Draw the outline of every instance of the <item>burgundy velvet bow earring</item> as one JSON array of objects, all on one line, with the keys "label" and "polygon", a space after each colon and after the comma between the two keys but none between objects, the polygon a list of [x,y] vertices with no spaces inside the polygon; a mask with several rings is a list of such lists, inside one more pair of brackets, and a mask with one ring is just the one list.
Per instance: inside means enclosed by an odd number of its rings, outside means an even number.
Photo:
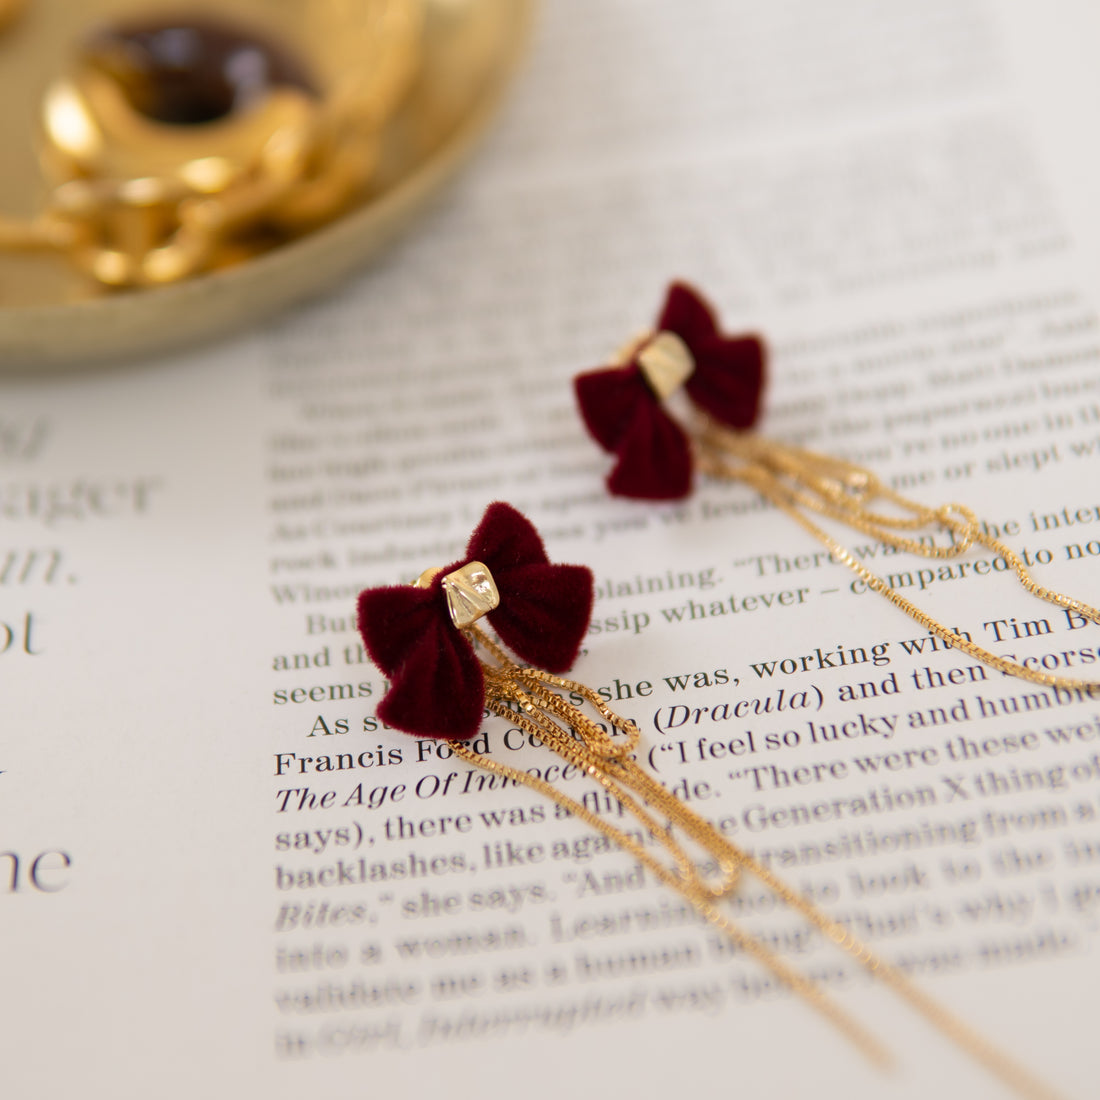
[{"label": "burgundy velvet bow earring", "polygon": [[[782,900],[911,1003],[949,1037],[1027,1095],[1045,1095],[1040,1085],[910,984],[905,975],[875,955],[813,903],[797,893],[672,794],[637,763],[638,725],[613,713],[595,689],[558,675],[574,661],[587,628],[593,600],[593,576],[584,566],[551,564],[535,528],[509,504],[493,503],[470,538],[465,558],[442,569],[427,569],[414,584],[370,589],[359,595],[359,630],[370,657],[392,682],[376,713],[388,725],[415,735],[449,739],[453,756],[511,782],[534,789],[632,855],[653,877],[681,894],[701,917],[812,1005],[878,1064],[890,1061],[883,1047],[822,990],[728,918],[718,906],[745,873],[755,875]],[[487,734],[477,738],[486,709],[529,735],[531,745],[544,745],[566,761],[566,766],[517,768],[497,760]],[[592,779],[639,823],[640,831],[620,828],[547,781],[551,777]],[[548,669],[520,665],[505,652],[504,644],[523,660],[543,663]],[[481,629],[481,618],[494,628],[503,646]]]},{"label": "burgundy velvet bow earring", "polygon": [[590,618],[593,598],[592,572],[584,566],[550,564],[537,531],[525,517],[507,503],[491,504],[468,542],[466,559],[441,569],[428,570],[415,584],[364,590],[358,600],[358,620],[367,653],[392,684],[376,713],[389,726],[421,736],[465,740],[477,735],[485,704],[484,676],[471,641],[463,630],[483,614],[502,640],[520,658],[558,673],[567,670],[576,658]]},{"label": "burgundy velvet bow earring", "polygon": [[[574,385],[582,419],[597,444],[617,457],[606,483],[613,495],[654,500],[678,499],[690,493],[693,470],[751,486],[826,546],[835,560],[851,569],[863,582],[956,649],[1004,673],[1055,688],[1094,691],[1094,682],[1049,674],[1001,657],[946,627],[897,592],[810,517],[819,515],[865,533],[897,549],[941,561],[965,554],[979,544],[1005,559],[1025,589],[1036,597],[1100,623],[1100,611],[1084,602],[1040,586],[1030,575],[1021,557],[991,534],[970,509],[954,504],[930,507],[908,499],[881,483],[871,471],[847,461],[784,444],[749,431],[757,422],[764,376],[763,344],[754,336],[723,336],[711,308],[697,291],[682,283],[671,284],[654,332],[628,346],[623,362],[575,377]],[[685,426],[669,415],[664,402],[682,386],[694,409],[694,422]],[[891,515],[872,506],[884,501]]]},{"label": "burgundy velvet bow earring", "polygon": [[584,424],[600,446],[618,458],[607,480],[612,494],[651,500],[679,499],[690,493],[692,472],[691,446],[685,430],[664,410],[663,401],[682,385],[692,404],[719,423],[735,429],[751,428],[757,420],[764,377],[764,348],[757,336],[723,336],[709,304],[690,286],[679,282],[671,284],[654,331],[625,349],[623,364],[579,375],[574,384]]}]

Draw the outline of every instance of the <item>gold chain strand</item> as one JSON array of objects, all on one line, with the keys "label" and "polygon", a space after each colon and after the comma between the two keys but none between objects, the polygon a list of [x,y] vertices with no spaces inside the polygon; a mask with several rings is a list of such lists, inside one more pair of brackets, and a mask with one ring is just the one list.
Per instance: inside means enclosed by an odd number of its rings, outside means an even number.
[{"label": "gold chain strand", "polygon": [[[710,834],[714,844],[728,851],[746,869],[835,944],[902,997],[933,1026],[1022,1097],[1032,1100],[1056,1100],[1056,1093],[936,1001],[820,909],[727,839],[630,761],[625,763],[658,790],[661,807],[675,801],[679,820],[692,820],[694,834]],[[687,877],[664,866],[633,837],[598,816],[539,777],[479,755],[462,742],[454,742],[453,749],[461,759],[541,793],[614,842],[690,903],[698,914],[765,967],[854,1042],[875,1065],[886,1066],[893,1062],[885,1048],[820,989],[714,907],[714,899],[701,888],[697,873]],[[652,818],[621,790],[601,757],[593,750],[578,747],[565,758],[580,763],[586,773],[619,799],[674,858],[678,847],[670,832],[652,828]],[[508,704],[515,701],[509,696],[488,699],[491,709],[512,719],[517,717]],[[532,720],[524,725],[529,733],[542,727]],[[676,865],[690,858],[680,849]],[[579,712],[577,726],[585,722]]]},{"label": "gold chain strand", "polygon": [[611,840],[650,870],[656,878],[680,893],[698,913],[722,932],[740,949],[763,964],[782,982],[833,1025],[876,1066],[887,1068],[893,1065],[893,1057],[868,1031],[815,984],[792,968],[760,941],[738,927],[708,901],[692,892],[684,881],[662,865],[630,835],[601,819],[586,807],[539,777],[476,754],[464,742],[454,742],[451,746],[457,756],[475,766],[533,789]]},{"label": "gold chain strand", "polygon": [[[954,503],[933,509],[909,500],[882,485],[874,475],[861,467],[769,441],[755,441],[751,449],[744,446],[747,439],[713,428],[705,436],[706,441],[769,472],[788,477],[811,491],[805,492],[776,480],[789,502],[831,517],[889,543],[899,549],[932,558],[955,558],[966,552],[978,538],[979,522],[970,508]],[[954,541],[950,547],[938,547],[925,541],[901,538],[894,530],[919,530],[932,525],[939,525],[950,532]],[[911,518],[885,515],[868,510],[865,503],[882,496],[913,514]],[[736,471],[723,465],[711,454],[704,452],[700,457],[705,469],[722,477],[736,477]],[[843,468],[840,478],[821,477],[814,469],[815,460]],[[953,518],[952,513],[959,513],[965,522]]]},{"label": "gold chain strand", "polygon": [[[728,918],[713,903],[723,894],[710,887],[672,832],[673,822],[722,864],[752,874],[821,933],[899,995],[945,1036],[1019,1095],[1032,1100],[1057,1100],[1053,1091],[909,980],[902,971],[885,961],[843,927],[725,837],[640,768],[623,750],[636,744],[638,729],[612,712],[601,699],[593,704],[610,725],[629,732],[627,738],[614,742],[601,727],[543,685],[549,684],[565,690],[579,685],[551,674],[517,666],[475,626],[467,631],[502,663],[498,668],[483,663],[488,691],[487,706],[545,743],[596,781],[639,821],[648,834],[672,857],[676,870],[666,867],[640,842],[539,777],[475,754],[465,743],[454,743],[455,753],[467,762],[538,791],[633,855],[661,881],[685,897],[698,914],[762,964],[851,1039],[875,1064],[886,1065],[890,1060],[883,1047],[809,979],[805,978]],[[663,826],[630,795],[630,789],[669,819]],[[542,707],[567,724],[561,727]],[[585,687],[585,699],[599,696]],[[542,689],[529,694],[532,682]]]},{"label": "gold chain strand", "polygon": [[[690,857],[672,838],[671,830],[665,827],[634,799],[619,787],[605,769],[603,761],[599,754],[580,749],[574,749],[567,752],[549,742],[545,743],[603,787],[623,808],[634,816],[646,832],[664,847],[676,865],[675,873],[663,867],[660,873],[663,880],[676,883],[678,888],[694,896],[710,896],[710,892]],[[646,865],[655,870],[658,865],[652,856],[647,854]]]},{"label": "gold chain strand", "polygon": [[[927,557],[955,557],[977,542],[1005,558],[1028,593],[1064,608],[1076,611],[1100,624],[1100,611],[1085,603],[1039,585],[1029,573],[1023,561],[1007,545],[984,532],[973,510],[954,502],[935,509],[914,502],[881,483],[873,473],[854,464],[776,442],[734,433],[712,426],[704,431],[704,440],[726,452],[751,461],[764,469],[781,473],[812,489],[817,498],[782,485],[790,500],[881,538],[893,546]],[[957,541],[951,547],[939,548],[912,540],[901,539],[883,528],[916,529],[937,523]],[[881,497],[914,514],[912,520],[869,512],[865,502]],[[716,472],[725,477],[736,477],[737,471],[718,463]],[[815,471],[816,466],[839,471],[838,477],[824,477]],[[963,520],[952,517],[956,512]]]},{"label": "gold chain strand", "polygon": [[[1019,555],[983,530],[971,511],[958,503],[931,510],[881,485],[870,472],[849,464],[758,439],[746,447],[746,438],[728,432],[708,429],[703,436],[704,446],[699,456],[699,467],[715,476],[747,483],[821,542],[838,562],[849,568],[872,590],[885,597],[922,626],[959,651],[999,671],[1043,686],[1085,693],[1090,699],[1100,694],[1100,682],[1061,676],[1025,667],[992,652],[953,631],[890,587],[883,579],[865,566],[843,545],[805,515],[799,506],[833,518],[899,549],[926,557],[954,557],[979,543],[1005,559],[1029,594],[1100,624],[1100,611],[1083,602],[1035,583]],[[895,535],[887,526],[915,530],[935,525],[949,532],[954,541],[952,547],[940,548]],[[838,481],[820,478],[807,470],[816,458],[831,468],[846,467],[854,491],[845,497]],[[912,520],[881,516],[866,510],[866,502],[879,496],[915,514]],[[710,448],[714,447],[742,459],[744,465],[731,465]],[[788,486],[780,477],[789,476],[810,493]]]},{"label": "gold chain strand", "polygon": [[[544,739],[547,744],[597,782],[664,845],[676,863],[681,882],[690,889],[693,896],[717,899],[728,895],[737,885],[740,875],[738,859],[729,850],[723,837],[708,827],[699,829],[698,818],[677,799],[655,782],[651,788],[636,779],[650,780],[631,762],[609,759],[600,752],[566,741]],[[717,862],[722,877],[716,882],[706,882],[688,853],[671,838],[673,825],[679,826],[706,852]],[[659,809],[665,816],[664,823],[654,817],[629,793],[632,788],[642,802]]]},{"label": "gold chain strand", "polygon": [[[679,881],[691,885],[693,891],[707,891],[687,853],[671,841],[670,833],[628,794],[619,789],[605,770],[605,756],[592,750],[582,741],[578,742],[531,705],[522,690],[504,680],[490,681],[490,692],[495,688],[499,694],[498,698],[489,697],[487,704],[495,713],[512,721],[550,747],[569,762],[598,782],[655,837],[668,837],[666,848],[676,864]],[[508,705],[509,702],[520,702],[528,713],[517,716]],[[729,868],[730,889],[736,880],[736,870]],[[588,720],[578,716],[582,724]]]},{"label": "gold chain strand", "polygon": [[734,472],[728,476],[744,481],[758,490],[827,547],[836,559],[857,574],[870,589],[879,593],[925,628],[945,641],[952,647],[997,670],[1044,686],[1087,691],[1097,686],[1091,681],[1056,676],[1026,667],[993,653],[947,627],[890,587],[884,580],[861,563],[844,546],[786,502],[766,475],[747,469]]},{"label": "gold chain strand", "polygon": [[[722,836],[708,826],[699,829],[700,818],[625,757],[635,748],[640,732],[636,726],[615,714],[594,691],[586,686],[539,670],[517,666],[475,626],[468,631],[500,661],[500,669],[483,664],[491,708],[495,713],[514,721],[601,784],[654,835],[670,836],[672,823],[678,824],[699,846],[717,861],[722,878],[716,883],[704,882],[689,855],[674,843],[667,846],[684,881],[692,881],[695,892],[714,899],[728,895],[735,886],[739,875],[737,858]],[[624,730],[628,735],[617,743],[583,713],[544,687],[548,682],[564,690],[578,690],[612,727]],[[620,786],[624,782],[648,804],[659,808],[666,815],[666,824],[658,822]],[[534,680],[535,695],[533,699],[516,682]],[[521,715],[512,711],[507,702],[519,703],[525,713]],[[557,725],[546,712],[551,711],[567,728]],[[570,731],[577,730],[580,739]]]},{"label": "gold chain strand", "polygon": [[1056,1100],[1058,1094],[938,1002],[909,979],[904,972],[876,955],[845,928],[791,888],[746,852],[742,852],[743,868],[756,876],[785,902],[802,915],[838,946],[849,953],[911,1005],[931,1023],[1019,1094],[1037,1100]]},{"label": "gold chain strand", "polygon": [[[1054,1095],[1049,1088],[1005,1055],[986,1039],[913,983],[903,972],[877,955],[848,930],[791,888],[746,852],[716,832],[712,825],[684,806],[685,814],[695,819],[696,827],[713,833],[743,870],[753,874],[787,904],[802,915],[832,942],[849,953],[876,977],[880,978],[946,1036],[1023,1096],[1048,1099]],[[636,778],[668,798],[673,797],[633,761],[625,761],[621,767],[635,771]]]}]

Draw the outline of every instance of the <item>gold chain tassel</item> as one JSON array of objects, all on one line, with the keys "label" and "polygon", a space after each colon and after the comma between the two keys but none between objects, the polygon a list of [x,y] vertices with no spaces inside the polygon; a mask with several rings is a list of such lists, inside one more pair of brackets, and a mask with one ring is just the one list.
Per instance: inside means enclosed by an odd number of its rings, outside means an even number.
[{"label": "gold chain tassel", "polygon": [[[452,742],[454,753],[468,763],[539,792],[631,854],[659,880],[680,893],[704,919],[748,955],[755,958],[855,1044],[874,1065],[884,1068],[894,1063],[884,1046],[812,981],[789,966],[778,955],[723,914],[715,904],[734,889],[742,873],[750,873],[836,945],[901,996],[933,1026],[1020,1096],[1033,1100],[1058,1100],[1053,1090],[912,983],[903,972],[881,958],[818,907],[790,887],[645,773],[632,758],[640,733],[636,725],[614,713],[592,688],[546,672],[517,665],[477,626],[469,626],[465,633],[496,662],[481,661],[486,683],[486,707],[537,738],[600,785],[628,811],[673,860],[670,868],[629,833],[612,825],[541,778],[473,752],[466,742]],[[675,827],[718,863],[718,881],[706,880],[696,861],[673,834]],[[610,727],[606,728],[561,697],[557,691],[580,694]],[[611,737],[610,729],[619,729],[624,736]]]},{"label": "gold chain tassel", "polygon": [[[953,502],[933,509],[911,500],[882,484],[871,471],[851,463],[746,433],[736,433],[707,422],[701,433],[697,457],[699,468],[716,477],[748,484],[828,548],[834,559],[854,572],[872,590],[878,592],[926,629],[965,654],[1001,672],[1048,687],[1081,693],[1089,698],[1100,698],[1100,683],[1035,670],[995,654],[949,628],[890,587],[886,581],[863,565],[849,550],[806,515],[809,511],[846,525],[899,550],[932,559],[955,559],[980,544],[1004,559],[1028,593],[1100,625],[1100,611],[1086,603],[1039,585],[1031,576],[1023,560],[1007,545],[988,534],[970,508]],[[930,540],[897,533],[931,531],[947,533],[952,543],[939,548]],[[869,505],[881,499],[909,514],[893,516],[872,511]]]}]

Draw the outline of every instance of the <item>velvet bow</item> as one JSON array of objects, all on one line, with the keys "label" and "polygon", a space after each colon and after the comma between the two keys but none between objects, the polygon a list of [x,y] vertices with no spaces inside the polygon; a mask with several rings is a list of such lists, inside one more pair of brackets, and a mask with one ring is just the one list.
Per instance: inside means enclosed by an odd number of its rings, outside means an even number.
[{"label": "velvet bow", "polygon": [[537,529],[508,503],[492,503],[469,540],[466,558],[441,570],[426,588],[403,585],[364,590],[358,598],[358,624],[367,653],[392,684],[375,712],[387,725],[416,735],[461,741],[476,736],[483,716],[485,692],[483,669],[466,634],[452,624],[442,577],[472,561],[481,561],[493,576],[501,598],[498,607],[486,616],[502,642],[524,661],[554,672],[565,672],[574,662],[589,622],[593,599],[592,571],[583,566],[550,564]]},{"label": "velvet bow", "polygon": [[[609,490],[616,495],[655,500],[680,499],[691,490],[692,459],[690,443],[683,429],[666,411],[648,383],[637,359],[649,339],[634,348],[629,361],[623,366],[580,374],[574,381],[579,407],[588,431],[602,448],[618,457],[607,481]],[[690,400],[715,420],[737,430],[751,427],[758,417],[764,377],[762,342],[755,336],[727,337],[719,331],[713,309],[692,287],[678,281],[670,286],[654,332],[672,332],[684,342],[694,361],[694,370],[683,385]]]}]

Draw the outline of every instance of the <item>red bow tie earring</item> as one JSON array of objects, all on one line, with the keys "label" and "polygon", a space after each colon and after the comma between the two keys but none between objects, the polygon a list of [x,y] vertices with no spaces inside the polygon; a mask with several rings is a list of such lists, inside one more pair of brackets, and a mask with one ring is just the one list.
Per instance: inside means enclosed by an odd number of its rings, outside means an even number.
[{"label": "red bow tie earring", "polygon": [[[1019,554],[991,535],[969,508],[953,502],[933,508],[908,499],[882,483],[870,470],[849,462],[769,439],[750,431],[758,420],[764,377],[764,347],[755,336],[728,337],[721,333],[711,307],[691,286],[673,283],[653,332],[627,346],[614,365],[577,376],[574,383],[582,419],[596,442],[617,459],[606,481],[612,494],[648,500],[680,499],[690,494],[693,471],[748,484],[810,533],[863,582],[954,648],[1002,672],[1053,688],[1090,693],[1098,689],[1095,683],[1030,668],[1000,656],[941,624],[872,571],[812,518],[819,516],[862,532],[896,549],[938,560],[959,558],[979,544],[999,556],[1031,595],[1100,624],[1100,611],[1084,602],[1043,587],[1032,578]],[[666,399],[682,388],[694,410],[693,422],[685,427],[666,410]]]},{"label": "red bow tie earring", "polygon": [[[898,993],[960,1047],[1024,1096],[1052,1099],[1049,1090],[917,988],[902,972],[872,953],[843,927],[729,840],[641,768],[635,758],[641,732],[634,723],[613,713],[595,690],[560,675],[575,661],[587,630],[593,599],[592,573],[584,566],[551,564],[535,527],[510,505],[492,503],[471,538],[464,559],[440,569],[428,569],[414,584],[365,590],[359,597],[359,628],[370,657],[391,682],[376,714],[388,725],[415,735],[447,739],[458,758],[514,783],[534,789],[632,855],[653,877],[681,894],[703,918],[825,1016],[878,1065],[891,1061],[883,1047],[832,998],[728,918],[719,907],[745,873],[756,877],[825,936]],[[524,771],[497,761],[488,738],[481,752],[468,742],[479,733],[486,712],[500,716],[561,756],[567,766]],[[602,787],[643,830],[629,832],[606,821],[548,781],[549,774],[567,781],[584,777]],[[548,671],[517,662],[507,653],[548,666]],[[479,625],[482,619],[495,630],[497,642]]]}]

